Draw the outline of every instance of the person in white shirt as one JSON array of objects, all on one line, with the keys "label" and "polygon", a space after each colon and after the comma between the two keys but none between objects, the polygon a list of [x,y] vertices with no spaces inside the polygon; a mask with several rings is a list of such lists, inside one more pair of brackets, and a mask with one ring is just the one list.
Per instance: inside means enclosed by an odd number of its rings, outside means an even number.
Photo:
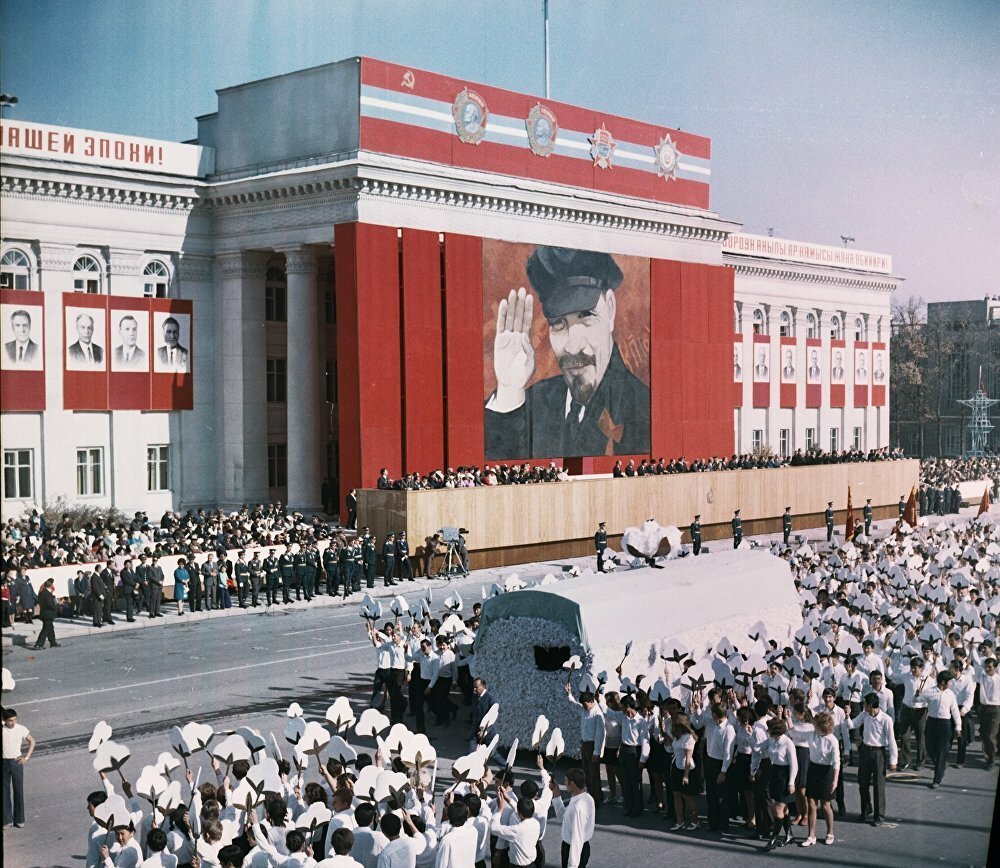
[{"label": "person in white shirt", "polygon": [[430,699],[429,706],[435,715],[435,723],[439,726],[447,726],[457,714],[458,706],[454,703],[449,698],[456,671],[456,656],[445,636],[441,635],[435,639],[439,664],[438,670],[428,687]]},{"label": "person in white shirt", "polygon": [[356,828],[353,806],[353,791],[346,787],[335,789],[332,800],[333,812],[328,824],[324,846],[324,853],[332,853],[332,839],[336,829],[345,828],[352,831]]},{"label": "person in white shirt", "polygon": [[594,693],[590,691],[582,691],[579,701],[573,696],[571,684],[567,683],[564,688],[569,701],[580,708],[581,750],[581,763],[587,777],[587,788],[593,797],[596,805],[600,806],[603,802],[600,766],[606,738],[606,726],[602,708],[597,702]]},{"label": "person in white shirt", "polygon": [[[438,841],[435,868],[465,868],[478,864],[480,847],[479,836],[476,826],[469,822],[470,813],[468,805],[462,800],[456,800],[449,803],[446,808],[448,824],[448,830]],[[488,834],[487,836],[487,853],[488,851]]]},{"label": "person in white shirt", "polygon": [[[381,819],[379,825],[388,842],[378,857],[377,868],[415,868],[417,856],[425,849],[426,843],[424,837],[417,832],[408,813],[404,810],[402,814],[402,821],[396,813],[386,813]],[[410,834],[406,835],[401,834],[405,822]]]},{"label": "person in white shirt", "polygon": [[430,640],[426,638],[420,640],[418,652],[414,655],[412,664],[410,698],[413,712],[415,716],[415,733],[426,733],[425,711],[430,699],[429,691],[431,684],[437,680],[440,667],[440,659],[434,651]]},{"label": "person in white shirt", "polygon": [[361,803],[355,808],[354,818],[357,825],[354,831],[354,843],[349,854],[366,868],[377,868],[378,858],[384,848],[388,844],[388,840],[381,830],[373,829],[376,814],[374,806],[369,803]]},{"label": "person in white shirt", "polygon": [[104,868],[137,868],[144,859],[142,851],[134,837],[134,828],[131,823],[126,826],[115,827],[114,834],[116,843],[110,848],[106,845],[101,845],[101,852]]},{"label": "person in white shirt", "polygon": [[336,829],[331,837],[332,854],[316,864],[315,868],[365,868],[362,864],[349,855],[354,845],[355,840],[353,832],[348,828],[342,826]]},{"label": "person in white shirt", "polygon": [[733,752],[736,739],[736,731],[728,718],[727,707],[720,703],[714,703],[703,710],[700,719],[704,731],[705,743],[704,771],[708,824],[710,830],[720,832],[728,832],[728,818],[727,777],[733,757]]},{"label": "person in white shirt", "polygon": [[928,756],[934,767],[934,773],[930,788],[937,789],[943,781],[952,735],[961,728],[961,716],[956,697],[949,687],[952,677],[950,672],[939,672],[936,679],[936,686],[927,691],[928,708],[927,713],[926,738]]},{"label": "person in white shirt", "polygon": [[106,801],[113,791],[107,779],[103,780],[104,790],[91,792],[87,798],[87,811],[92,820],[88,833],[88,844],[85,868],[98,868],[104,863],[99,850],[106,839],[107,833],[94,819],[95,809]]},{"label": "person in white shirt", "polygon": [[167,834],[162,828],[153,828],[148,831],[146,842],[146,848],[150,855],[146,860],[140,863],[140,868],[178,868],[178,857],[166,850],[168,839]]},{"label": "person in white shirt", "polygon": [[872,692],[876,693],[880,698],[880,706],[888,716],[895,721],[895,703],[893,694],[891,690],[884,686],[884,675],[877,670],[870,673],[869,678],[869,687],[864,693]]},{"label": "person in white shirt", "polygon": [[798,765],[795,747],[792,741],[787,735],[787,727],[784,720],[776,717],[769,720],[767,725],[768,739],[759,755],[755,757],[756,765],[751,766],[756,775],[761,759],[766,756],[770,761],[767,785],[768,806],[772,819],[772,834],[767,846],[768,851],[793,841],[787,807],[788,799],[795,794],[795,780],[798,773]]},{"label": "person in white shirt", "polygon": [[885,777],[887,761],[890,771],[896,771],[898,755],[892,720],[880,710],[880,700],[876,694],[870,693],[865,698],[865,710],[850,722],[851,729],[861,728],[862,734],[858,771],[862,823],[871,815],[873,825],[880,826],[885,815]]},{"label": "person in white shirt", "polygon": [[[850,721],[843,709],[836,704],[834,690],[828,689],[823,692],[824,711],[833,719],[833,733],[842,747],[842,753],[850,756],[852,749]],[[838,817],[842,819],[846,816],[843,776],[838,775],[834,792]]]},{"label": "person in white shirt", "polygon": [[841,765],[840,744],[834,732],[834,719],[828,712],[819,712],[815,717],[813,723],[814,729],[809,746],[809,762],[806,781],[806,796],[808,800],[808,836],[800,845],[804,847],[816,844],[817,809],[822,808],[827,830],[825,844],[829,845],[834,844],[832,799],[837,787]]},{"label": "person in white shirt", "polygon": [[914,767],[917,771],[923,766],[925,751],[925,734],[927,703],[925,692],[934,686],[934,676],[925,672],[925,662],[923,658],[915,656],[910,661],[911,671],[901,678],[904,688],[904,695],[899,714],[899,726],[898,731],[899,747],[904,769],[909,768],[911,755],[910,736],[911,729],[915,732],[917,741],[916,762]]},{"label": "person in white shirt", "polygon": [[[9,708],[2,711],[2,778],[3,790],[2,809],[3,825],[5,829],[13,823],[14,827],[21,828],[25,823],[23,780],[24,767],[30,758],[35,748],[35,740],[26,726],[18,723],[16,710]],[[22,746],[26,741],[28,745],[27,753],[22,756]]]},{"label": "person in white shirt", "polygon": [[1000,674],[997,670],[997,659],[991,656],[982,660],[982,671],[976,676],[976,682],[979,687],[979,706],[978,711],[980,731],[987,771],[992,770],[995,764],[997,736],[1000,728]]},{"label": "person in white shirt", "polygon": [[610,692],[605,695],[598,693],[598,701],[601,705],[605,721],[605,741],[603,757],[605,770],[607,776],[609,789],[609,802],[618,804],[622,803],[622,796],[617,794],[618,782],[618,757],[621,744],[621,722],[624,715],[619,702],[619,695],[615,692]]},{"label": "person in white shirt", "polygon": [[885,675],[884,664],[880,657],[875,652],[875,644],[873,640],[866,638],[862,644],[863,656],[857,661],[857,670],[866,676],[870,676],[873,672],[878,671]]},{"label": "person in white shirt", "polygon": [[[512,868],[526,868],[535,864],[540,833],[540,826],[534,816],[535,804],[533,800],[522,796],[515,802],[516,822],[511,825],[504,825],[500,811],[493,816],[490,830],[497,838],[508,842],[508,852],[509,862]],[[511,791],[498,782],[496,786],[498,809],[504,804],[510,804],[512,800]]]},{"label": "person in white shirt", "polygon": [[643,812],[642,798],[641,776],[649,756],[649,735],[647,721],[637,713],[635,700],[631,696],[627,696],[621,701],[624,712],[622,723],[622,742],[619,754],[619,771],[626,817],[636,817]]},{"label": "person in white shirt", "polygon": [[972,672],[966,667],[964,652],[960,655],[956,654],[951,664],[950,670],[953,676],[951,687],[959,707],[961,723],[958,733],[957,755],[955,767],[962,768],[965,762],[967,746],[973,737],[972,717],[971,713],[973,706],[976,686]]},{"label": "person in white shirt", "polygon": [[552,803],[556,818],[561,820],[561,868],[587,868],[590,856],[590,841],[594,834],[596,807],[593,799],[586,790],[586,776],[581,768],[570,768],[566,774],[566,785],[570,795],[569,803],[564,805],[558,785],[554,780],[550,781],[549,788],[553,795]]}]

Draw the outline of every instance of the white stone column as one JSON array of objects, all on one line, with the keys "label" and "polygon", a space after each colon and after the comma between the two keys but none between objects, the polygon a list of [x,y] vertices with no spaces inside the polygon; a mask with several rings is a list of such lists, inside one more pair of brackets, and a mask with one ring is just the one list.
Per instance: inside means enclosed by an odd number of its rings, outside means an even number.
[{"label": "white stone column", "polygon": [[320,429],[321,414],[320,373],[318,364],[319,322],[317,315],[317,254],[309,248],[284,249],[286,259],[288,356],[287,361],[288,499],[289,508],[305,512],[320,511],[323,474],[321,456]]}]

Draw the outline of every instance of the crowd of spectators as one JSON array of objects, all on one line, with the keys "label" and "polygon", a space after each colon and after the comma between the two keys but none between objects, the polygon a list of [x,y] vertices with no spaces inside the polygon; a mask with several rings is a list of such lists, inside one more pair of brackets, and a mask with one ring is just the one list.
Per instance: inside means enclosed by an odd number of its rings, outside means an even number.
[{"label": "crowd of spectators", "polygon": [[804,450],[798,449],[789,458],[764,451],[744,454],[734,454],[729,458],[714,456],[708,459],[696,459],[689,463],[684,456],[667,461],[663,458],[655,459],[642,459],[638,466],[633,458],[623,465],[619,459],[611,472],[615,478],[629,478],[638,476],[731,470],[759,469],[823,464],[896,460],[906,458],[901,449],[880,448],[868,451],[854,450],[827,452],[817,449]]},{"label": "crowd of spectators", "polygon": [[381,490],[432,490],[515,484],[529,484],[564,481],[570,478],[564,470],[551,461],[548,467],[533,466],[528,463],[508,465],[501,464],[480,468],[473,466],[462,466],[445,470],[435,470],[429,474],[410,473],[398,478],[390,477],[387,469],[383,467],[376,482],[376,487]]},{"label": "crowd of spectators", "polygon": [[920,474],[921,482],[929,486],[942,487],[968,481],[990,478],[996,481],[1000,478],[1000,455],[978,457],[958,458],[945,458],[931,457],[920,459]]}]

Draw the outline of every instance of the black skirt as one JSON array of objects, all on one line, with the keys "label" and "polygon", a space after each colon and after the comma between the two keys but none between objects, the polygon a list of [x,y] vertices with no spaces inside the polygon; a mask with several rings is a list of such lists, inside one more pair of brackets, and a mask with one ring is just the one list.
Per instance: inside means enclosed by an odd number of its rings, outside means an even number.
[{"label": "black skirt", "polygon": [[768,775],[768,784],[767,795],[772,801],[783,802],[792,797],[788,792],[790,777],[790,766],[780,765],[776,765],[772,763]]},{"label": "black skirt", "polygon": [[650,750],[646,768],[650,773],[662,775],[666,773],[668,769],[668,764],[672,758],[672,755],[668,755],[662,743],[656,741],[650,740]]},{"label": "black skirt", "polygon": [[696,796],[700,794],[702,787],[702,773],[700,767],[696,767],[692,769],[688,770],[688,782],[686,785],[682,783],[685,771],[677,767],[675,763],[670,763],[670,788],[672,792],[680,793],[684,795],[692,796]]},{"label": "black skirt", "polygon": [[806,784],[806,794],[807,798],[819,801],[830,801],[833,797],[834,766],[815,763],[809,763]]},{"label": "black skirt", "polygon": [[730,767],[727,777],[727,783],[732,791],[750,790],[752,787],[750,780],[751,754],[737,753]]},{"label": "black skirt", "polygon": [[797,788],[805,788],[807,784],[807,776],[810,763],[808,746],[796,746],[796,753],[798,768],[795,784]]}]

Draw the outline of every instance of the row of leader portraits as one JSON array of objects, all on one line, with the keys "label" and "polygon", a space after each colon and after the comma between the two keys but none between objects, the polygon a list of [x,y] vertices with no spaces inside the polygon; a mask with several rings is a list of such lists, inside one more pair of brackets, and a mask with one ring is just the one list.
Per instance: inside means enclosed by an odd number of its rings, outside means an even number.
[{"label": "row of leader portraits", "polygon": [[[869,350],[855,348],[854,384],[867,386],[870,376],[873,384],[886,384],[888,374],[885,349],[870,350],[874,371],[869,370]],[[752,382],[771,382],[771,350],[769,344],[756,344],[753,349],[754,359],[752,374]],[[795,351],[792,347],[781,346],[780,383],[794,383],[798,381]],[[822,355],[819,347],[807,347],[806,383],[811,384],[820,384],[823,376]],[[844,383],[848,372],[845,366],[846,349],[837,347],[830,350],[830,382],[836,384]],[[733,357],[733,378],[736,383],[744,381],[744,351],[742,342],[734,342]]]},{"label": "row of leader portraits", "polygon": [[[112,372],[148,372],[150,368],[157,373],[188,373],[191,369],[190,336],[191,314],[120,309],[107,312],[101,309],[68,306],[65,310],[65,347],[66,369],[73,371],[105,371],[109,365]],[[43,370],[41,306],[3,304],[0,308],[3,332],[3,366],[10,369]],[[110,352],[106,330],[106,316],[110,317]]]}]

